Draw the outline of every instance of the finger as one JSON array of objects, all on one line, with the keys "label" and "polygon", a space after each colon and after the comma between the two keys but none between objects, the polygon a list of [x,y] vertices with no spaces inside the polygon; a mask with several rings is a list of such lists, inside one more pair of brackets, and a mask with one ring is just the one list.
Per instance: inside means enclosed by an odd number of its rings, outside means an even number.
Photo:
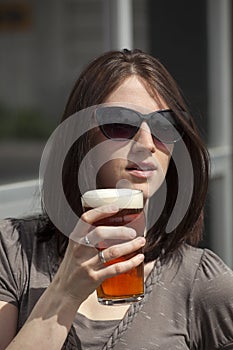
[{"label": "finger", "polygon": [[82,220],[87,223],[92,224],[106,217],[109,217],[113,215],[119,211],[119,207],[115,205],[105,205],[97,208],[91,209],[83,213],[81,217]]},{"label": "finger", "polygon": [[102,281],[106,279],[107,278],[113,277],[120,274],[124,273],[136,267],[142,263],[144,259],[144,254],[140,253],[127,260],[115,263],[108,266],[103,269],[96,271],[97,277],[98,275],[98,280]]},{"label": "finger", "polygon": [[[74,229],[71,233],[69,238],[77,242],[89,232],[94,227],[93,224],[98,221],[106,217],[112,216],[112,215],[116,214],[119,210],[118,206],[112,205],[107,205],[92,209],[88,211],[82,214],[82,215]],[[84,243],[86,242],[81,242]]]},{"label": "finger", "polygon": [[79,220],[73,231],[70,235],[70,239],[71,239],[77,242],[89,232],[94,226],[92,226],[94,223],[104,218],[111,216],[115,214],[119,211],[118,207],[114,205],[105,205],[100,207],[92,209],[91,209],[82,214],[81,218]]},{"label": "finger", "polygon": [[[107,263],[111,261],[119,258],[137,251],[138,250],[144,246],[146,241],[144,237],[138,237],[132,241],[112,246],[103,250],[104,258],[105,259]],[[96,259],[97,259],[99,264],[97,265],[103,265],[99,259],[99,257],[97,254]]]},{"label": "finger", "polygon": [[111,245],[115,244],[120,241],[125,241],[134,239],[136,237],[137,233],[133,228],[122,226],[98,226],[86,235],[80,242],[80,243],[94,246],[98,245],[99,242],[106,242],[106,244],[110,245],[110,240],[111,242],[112,240]]}]

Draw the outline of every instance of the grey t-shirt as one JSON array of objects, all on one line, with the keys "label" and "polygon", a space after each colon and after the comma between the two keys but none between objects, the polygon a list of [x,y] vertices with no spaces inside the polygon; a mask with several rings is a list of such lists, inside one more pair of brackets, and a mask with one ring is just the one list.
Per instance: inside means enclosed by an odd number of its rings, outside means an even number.
[{"label": "grey t-shirt", "polygon": [[[228,350],[233,349],[233,273],[213,251],[184,245],[182,251],[183,257],[181,263],[171,262],[160,266],[156,264],[146,283],[146,296],[141,304],[134,304],[130,307],[123,320],[103,321],[92,321],[77,313],[71,331],[63,348],[67,350],[73,349],[92,350],[102,349],[127,350],[177,349],[184,350],[188,349],[197,350]],[[31,310],[40,296],[50,283],[58,267],[58,256],[56,250],[56,235],[47,242],[38,242],[35,232],[43,226],[43,221],[34,219],[25,220],[4,220],[0,222],[0,300],[12,303],[18,307],[19,311],[18,330],[23,326]]]}]

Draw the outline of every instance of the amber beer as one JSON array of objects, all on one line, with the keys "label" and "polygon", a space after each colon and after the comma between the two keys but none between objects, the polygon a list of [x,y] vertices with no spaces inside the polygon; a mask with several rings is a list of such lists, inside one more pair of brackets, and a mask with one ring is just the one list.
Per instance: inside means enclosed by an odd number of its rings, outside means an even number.
[{"label": "amber beer", "polygon": [[[87,191],[82,198],[83,206],[85,211],[107,204],[115,204],[120,208],[119,212],[107,218],[100,220],[93,225],[97,226],[127,226],[132,227],[136,230],[138,235],[143,235],[145,223],[144,224],[143,205],[143,196],[142,192],[138,190],[122,189],[99,189],[101,190]],[[106,305],[114,305],[132,302],[142,300],[144,293],[144,266],[142,262],[140,265],[127,272],[105,280],[97,289],[97,295],[99,303]],[[97,249],[103,250],[109,246],[123,242],[116,237],[116,239],[106,240],[98,244]],[[141,252],[141,249],[132,253],[110,261],[106,263],[106,266],[130,259],[132,257]]]}]

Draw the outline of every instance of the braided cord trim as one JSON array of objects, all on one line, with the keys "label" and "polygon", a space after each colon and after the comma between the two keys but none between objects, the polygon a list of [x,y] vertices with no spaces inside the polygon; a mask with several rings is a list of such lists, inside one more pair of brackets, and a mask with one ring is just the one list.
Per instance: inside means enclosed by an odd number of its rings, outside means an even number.
[{"label": "braided cord trim", "polygon": [[161,276],[162,270],[162,265],[161,260],[159,257],[155,262],[154,266],[146,282],[145,287],[145,293],[144,298],[140,301],[132,304],[128,310],[126,314],[115,329],[107,342],[104,346],[102,350],[109,350],[113,349],[115,345],[121,336],[128,328],[132,323],[135,317],[141,309],[148,299],[153,289],[153,286],[159,282]]}]

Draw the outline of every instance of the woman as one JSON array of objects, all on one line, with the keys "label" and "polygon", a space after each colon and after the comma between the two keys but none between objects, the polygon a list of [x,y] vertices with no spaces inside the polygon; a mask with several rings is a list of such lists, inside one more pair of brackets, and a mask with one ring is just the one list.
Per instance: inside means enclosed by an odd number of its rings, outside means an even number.
[{"label": "woman", "polygon": [[[166,70],[155,58],[138,50],[132,51],[125,50],[106,53],[96,59],[84,70],[74,87],[67,104],[61,125],[75,115],[77,122],[85,123],[84,115],[94,115],[80,112],[89,108],[94,112],[96,125],[86,130],[72,146],[66,156],[62,173],[64,192],[72,211],[81,218],[70,232],[65,232],[71,219],[64,215],[55,175],[52,186],[50,175],[56,165],[59,143],[70,138],[70,130],[64,137],[55,139],[55,148],[45,170],[43,187],[45,210],[44,216],[23,220],[6,220],[1,223],[0,326],[0,349],[103,349],[233,349],[233,273],[212,251],[195,248],[201,239],[203,226],[203,208],[207,190],[209,162],[207,152],[199,136],[194,122],[174,81]],[[108,261],[144,247],[144,254],[139,254],[127,261],[106,267],[100,260],[96,249],[89,242],[114,237],[113,227],[88,228],[98,220],[116,213],[118,208],[109,206],[103,207],[101,211],[94,209],[83,214],[80,197],[83,189],[88,189],[93,178],[93,170],[97,187],[132,187],[143,191],[144,199],[148,206],[148,222],[145,237],[135,238],[135,232],[124,227],[120,230],[125,243],[104,249],[104,259]],[[94,290],[107,278],[126,271],[140,264],[144,260],[145,266],[145,297],[141,302],[117,307],[99,305]],[[85,157],[91,155],[85,179],[77,180]],[[110,130],[105,107],[111,107],[111,111],[118,111],[113,118]],[[45,213],[54,212],[57,217],[63,216],[65,224],[62,230],[52,216]],[[172,124],[173,130],[167,134],[167,126]],[[125,116],[127,112],[128,120],[123,123]],[[72,240],[67,237],[71,232]],[[163,120],[169,123],[164,126]]]}]

